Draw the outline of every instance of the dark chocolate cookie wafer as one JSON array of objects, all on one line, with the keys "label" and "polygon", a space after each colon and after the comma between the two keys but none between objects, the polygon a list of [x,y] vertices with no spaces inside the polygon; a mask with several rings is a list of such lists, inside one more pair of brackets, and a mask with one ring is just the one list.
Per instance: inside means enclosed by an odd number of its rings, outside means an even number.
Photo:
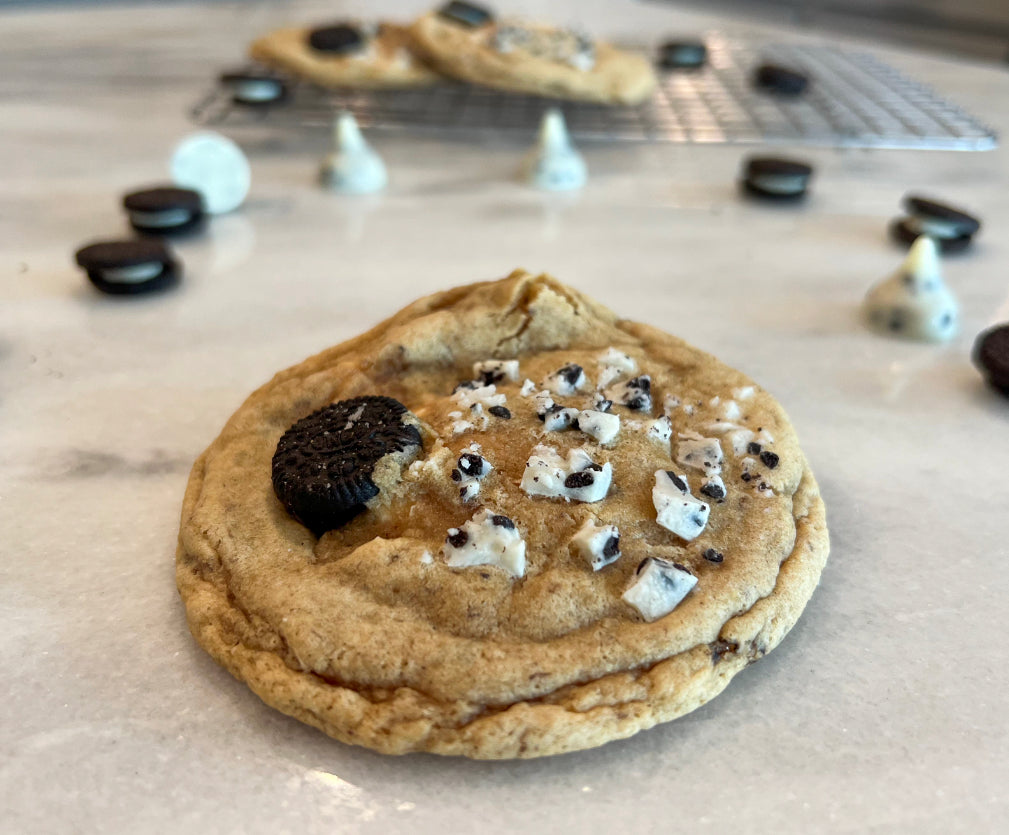
[{"label": "dark chocolate cookie wafer", "polygon": [[114,295],[136,295],[166,289],[178,281],[181,271],[180,264],[166,246],[156,239],[137,239],[95,242],[75,252],[75,260],[86,272],[91,283],[102,292]]}]

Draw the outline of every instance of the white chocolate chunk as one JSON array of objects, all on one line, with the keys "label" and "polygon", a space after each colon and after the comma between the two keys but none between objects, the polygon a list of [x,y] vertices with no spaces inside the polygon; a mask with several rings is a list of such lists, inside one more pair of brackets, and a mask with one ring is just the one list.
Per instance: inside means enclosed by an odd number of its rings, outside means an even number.
[{"label": "white chocolate chunk", "polygon": [[614,525],[597,525],[591,518],[586,520],[582,526],[574,535],[571,540],[577,551],[588,563],[595,572],[616,561],[621,555],[619,547],[619,529]]},{"label": "white chocolate chunk", "polygon": [[665,560],[649,557],[642,562],[628,589],[622,594],[622,599],[636,609],[646,621],[652,622],[672,612],[694,587],[697,583],[697,579],[686,567]]},{"label": "white chocolate chunk", "polygon": [[707,438],[696,436],[691,437],[685,433],[681,433],[677,449],[677,462],[681,464],[711,475],[716,475],[721,472],[723,457],[720,442],[714,438]]},{"label": "white chocolate chunk", "polygon": [[741,416],[741,411],[737,402],[730,399],[725,402],[721,411],[721,417],[727,421],[733,421],[738,420]]},{"label": "white chocolate chunk", "polygon": [[520,394],[527,397],[536,393],[536,386],[534,382],[527,378],[524,382],[520,390]]},{"label": "white chocolate chunk", "polygon": [[726,491],[724,483],[720,475],[712,475],[707,477],[703,480],[700,492],[712,499],[718,501],[722,500],[726,496]]},{"label": "white chocolate chunk", "polygon": [[503,360],[491,359],[474,363],[473,368],[474,378],[478,381],[485,381],[489,383],[497,383],[503,381],[517,381],[519,377],[519,362],[515,360]]},{"label": "white chocolate chunk", "polygon": [[472,389],[463,387],[453,393],[452,399],[464,408],[471,408],[475,405],[489,408],[493,406],[505,406],[507,398],[505,394],[496,392],[496,385],[492,384],[485,386],[478,386]]},{"label": "white chocolate chunk", "polygon": [[546,431],[562,431],[568,429],[578,417],[579,413],[577,409],[572,408],[550,409],[545,415],[544,420],[544,427]]},{"label": "white chocolate chunk", "polygon": [[544,387],[554,394],[561,396],[571,396],[587,386],[587,378],[582,367],[575,364],[569,364],[547,376],[543,383]]},{"label": "white chocolate chunk", "polygon": [[744,387],[736,388],[732,390],[733,397],[739,400],[749,400],[754,394],[755,390],[754,386],[746,386]]},{"label": "white chocolate chunk", "polygon": [[598,355],[597,362],[600,367],[612,367],[623,373],[634,374],[638,368],[636,360],[628,354],[620,351],[613,347],[610,347]]},{"label": "white chocolate chunk", "polygon": [[534,407],[538,416],[544,417],[555,404],[551,396],[549,391],[543,390],[535,393],[532,398]]},{"label": "white chocolate chunk", "polygon": [[670,417],[664,416],[648,422],[646,434],[652,440],[668,448],[672,433],[672,423]]},{"label": "white chocolate chunk", "polygon": [[737,457],[745,453],[749,444],[753,440],[754,436],[753,431],[743,428],[739,428],[728,433],[726,437],[732,446],[733,452]]},{"label": "white chocolate chunk", "polygon": [[566,460],[554,448],[542,444],[534,447],[526,464],[520,486],[529,496],[541,496],[592,503],[601,500],[607,493],[612,480],[612,464],[597,465],[583,448],[570,449]]},{"label": "white chocolate chunk", "polygon": [[513,522],[506,517],[493,514],[490,510],[482,509],[463,525],[461,529],[451,528],[443,548],[443,553],[448,565],[454,568],[463,568],[480,565],[492,565],[503,569],[515,578],[524,576],[526,564],[525,553],[526,545]]},{"label": "white chocolate chunk", "polygon": [[593,438],[599,443],[604,445],[612,442],[619,435],[620,425],[620,419],[618,415],[600,411],[584,410],[578,414],[578,429]]},{"label": "white chocolate chunk", "polygon": [[652,410],[651,380],[649,375],[642,375],[614,384],[605,390],[606,397],[610,399],[615,403],[625,406],[630,409],[650,414]]},{"label": "white chocolate chunk", "polygon": [[657,513],[656,520],[659,525],[687,541],[694,539],[703,531],[706,526],[710,509],[708,505],[692,496],[685,477],[663,470],[656,470],[655,475],[655,485],[652,492],[653,504]]}]

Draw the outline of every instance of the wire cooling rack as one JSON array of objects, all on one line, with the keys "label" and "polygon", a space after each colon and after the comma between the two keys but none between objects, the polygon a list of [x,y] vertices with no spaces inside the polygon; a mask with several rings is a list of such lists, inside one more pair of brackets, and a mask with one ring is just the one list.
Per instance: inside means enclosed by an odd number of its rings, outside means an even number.
[{"label": "wire cooling rack", "polygon": [[[329,126],[337,110],[350,110],[365,128],[418,132],[422,131],[459,136],[516,134],[524,139],[535,130],[546,107],[560,106],[575,140],[722,143],[778,143],[852,147],[958,150],[987,150],[997,146],[996,133],[956,106],[868,53],[823,45],[750,43],[713,34],[706,38],[710,60],[701,70],[661,72],[659,86],[651,99],[638,106],[607,106],[554,100],[450,82],[412,91],[335,91],[292,80],[290,97],[282,104],[265,108],[238,105],[223,86],[210,91],[190,110],[193,120],[204,125]],[[805,94],[793,99],[757,91],[751,81],[754,67],[766,60],[800,69],[813,79]]]}]

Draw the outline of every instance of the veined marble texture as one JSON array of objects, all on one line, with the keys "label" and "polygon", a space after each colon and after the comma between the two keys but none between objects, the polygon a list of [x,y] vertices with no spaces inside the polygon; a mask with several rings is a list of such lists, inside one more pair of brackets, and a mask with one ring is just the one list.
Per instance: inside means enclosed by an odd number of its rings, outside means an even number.
[{"label": "veined marble texture", "polygon": [[[722,146],[580,146],[591,174],[579,195],[543,195],[513,181],[525,144],[468,145],[429,138],[369,134],[389,169],[388,190],[363,199],[335,196],[314,182],[329,135],[272,128],[236,134],[253,164],[252,194],[238,213],[213,219],[206,235],[174,245],[186,266],[181,287],[167,295],[129,300],[99,296],[71,261],[78,245],[128,230],[118,202],[126,190],[165,179],[171,146],[192,128],[184,114],[216,72],[241,60],[245,42],[272,26],[368,9],[365,3],[183,3],[92,9],[70,5],[0,10],[0,652],[6,686],[0,722],[0,819],[8,832],[778,832],[994,832],[1009,829],[1009,663],[999,629],[1009,595],[1009,402],[984,389],[967,356],[975,333],[1008,316],[1009,165],[1004,149],[984,153],[800,150],[818,168],[808,201],[799,209],[740,201],[734,184],[745,149]],[[281,368],[365,329],[415,297],[445,286],[504,275],[516,266],[549,271],[630,317],[670,330],[750,374],[785,404],[823,488],[833,542],[830,561],[807,612],[779,650],[737,679],[722,696],[684,719],[601,749],[542,761],[493,764],[415,756],[396,759],[341,745],[269,709],[210,660],[189,636],[174,585],[173,551],[187,469],[247,394]],[[944,275],[961,302],[962,333],[949,345],[923,346],[882,339],[862,327],[857,306],[869,285],[901,261],[885,230],[909,189],[967,206],[986,222],[971,252],[944,262]],[[1002,70],[890,51],[885,58],[1002,129],[1009,129],[1009,76]],[[556,18],[624,38],[705,30],[718,22],[658,5],[593,2],[551,6]],[[429,4],[403,1],[378,7],[405,18]]]}]

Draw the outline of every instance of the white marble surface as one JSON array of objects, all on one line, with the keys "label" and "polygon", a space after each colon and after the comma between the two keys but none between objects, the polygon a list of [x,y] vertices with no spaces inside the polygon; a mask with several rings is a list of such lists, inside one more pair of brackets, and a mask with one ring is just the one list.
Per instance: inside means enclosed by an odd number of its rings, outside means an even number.
[{"label": "white marble surface", "polygon": [[[742,150],[729,147],[586,147],[591,182],[579,197],[548,198],[508,180],[525,148],[372,137],[390,170],[390,189],[372,199],[342,199],[313,185],[326,137],[276,133],[243,139],[253,164],[253,193],[242,212],[215,220],[206,237],[179,245],[187,278],[170,296],[126,301],[98,296],[70,262],[78,244],[124,230],[117,201],[124,189],[163,177],[169,147],[189,129],[182,114],[211,70],[238,59],[243,41],[263,27],[300,16],[301,5],[180,5],[140,9],[7,11],[0,14],[0,630],[4,693],[0,724],[0,827],[9,832],[852,832],[979,833],[1009,828],[1008,665],[1002,625],[1009,596],[1009,402],[983,389],[967,358],[974,332],[1009,313],[1009,164],[1004,150],[980,154],[815,151],[814,195],[801,209],[758,206],[738,200],[733,183]],[[823,486],[833,539],[831,559],[807,614],[778,651],[745,672],[715,701],[679,721],[594,751],[543,761],[492,764],[416,756],[389,758],[341,745],[265,707],[191,641],[172,579],[177,516],[189,465],[250,390],[285,365],[358,332],[424,292],[505,273],[516,265],[549,271],[631,316],[671,330],[750,373],[785,402]],[[965,333],[948,347],[921,347],[871,335],[857,323],[856,306],[867,287],[901,260],[884,227],[906,188],[927,190],[974,208],[987,222],[975,250],[946,264],[947,281],[961,299]],[[1002,71],[889,52],[888,57],[1009,133],[1009,77]],[[580,5],[587,23],[639,35],[708,24],[655,7],[591,2]]]}]

